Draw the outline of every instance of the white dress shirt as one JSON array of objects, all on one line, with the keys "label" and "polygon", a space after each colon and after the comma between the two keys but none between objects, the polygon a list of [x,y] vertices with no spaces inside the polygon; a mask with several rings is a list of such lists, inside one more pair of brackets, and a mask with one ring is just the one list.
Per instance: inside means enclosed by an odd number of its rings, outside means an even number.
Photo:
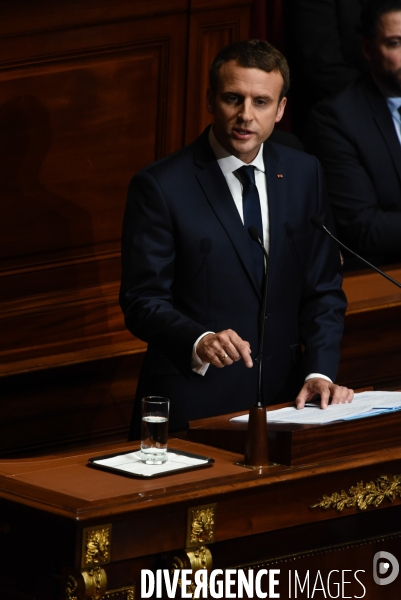
[{"label": "white dress shirt", "polygon": [[396,132],[401,145],[401,116],[398,110],[401,106],[401,97],[387,97],[386,100],[391,113]]}]

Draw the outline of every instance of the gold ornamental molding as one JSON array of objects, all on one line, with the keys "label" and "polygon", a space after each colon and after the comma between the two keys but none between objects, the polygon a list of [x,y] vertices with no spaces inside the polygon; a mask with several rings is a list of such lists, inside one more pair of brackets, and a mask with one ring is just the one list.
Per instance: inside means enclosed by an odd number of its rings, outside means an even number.
[{"label": "gold ornamental molding", "polygon": [[101,525],[101,526],[86,528],[83,529],[82,540],[81,567],[82,569],[86,569],[99,566],[110,563],[111,559],[110,550],[112,524]]},{"label": "gold ornamental molding", "polygon": [[130,586],[112,590],[106,592],[104,596],[104,600],[135,600],[135,585]]},{"label": "gold ornamental molding", "polygon": [[[196,587],[194,582],[194,578],[196,571],[205,569],[210,573],[213,566],[213,561],[211,551],[205,546],[199,546],[201,547],[178,551],[165,555],[164,560],[165,568],[167,568],[172,576],[175,570],[181,571],[184,569],[188,569],[192,570],[191,582],[185,592],[191,594],[193,598]],[[178,578],[178,586],[182,588],[182,580]]]},{"label": "gold ornamental molding", "polygon": [[322,508],[325,510],[333,508],[340,512],[345,508],[357,507],[361,510],[366,510],[368,506],[378,507],[385,498],[392,503],[397,497],[401,497],[401,475],[382,475],[375,480],[370,482],[365,485],[362,481],[353,486],[349,489],[348,493],[342,489],[340,493],[335,492],[330,496],[323,495],[323,499],[316,504],[311,506],[311,508]]},{"label": "gold ornamental molding", "polygon": [[62,598],[64,600],[103,600],[107,587],[107,579],[106,572],[100,566],[86,570],[76,571],[66,571],[63,573]]},{"label": "gold ornamental molding", "polygon": [[186,546],[187,548],[191,548],[214,542],[215,525],[217,504],[212,504],[195,507],[188,509],[187,527]]}]

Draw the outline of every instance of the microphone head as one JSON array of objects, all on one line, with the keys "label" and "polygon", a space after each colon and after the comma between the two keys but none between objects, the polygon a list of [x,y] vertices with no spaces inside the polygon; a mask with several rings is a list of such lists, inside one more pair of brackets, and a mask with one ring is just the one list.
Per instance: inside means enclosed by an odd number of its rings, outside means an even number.
[{"label": "microphone head", "polygon": [[260,234],[256,226],[251,225],[251,226],[248,227],[248,232],[253,241],[257,241],[256,242],[260,239]]},{"label": "microphone head", "polygon": [[317,215],[313,215],[310,220],[311,222],[317,229],[322,230],[324,229],[324,223],[322,219]]}]

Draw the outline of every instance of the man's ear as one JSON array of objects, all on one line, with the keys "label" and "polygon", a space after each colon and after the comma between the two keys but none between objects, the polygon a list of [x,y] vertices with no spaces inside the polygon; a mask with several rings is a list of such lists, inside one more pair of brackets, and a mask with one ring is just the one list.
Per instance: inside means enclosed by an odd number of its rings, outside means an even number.
[{"label": "man's ear", "polygon": [[285,97],[283,97],[280,102],[279,102],[275,120],[276,124],[277,123],[282,119],[284,112],[285,107],[287,102],[287,98]]},{"label": "man's ear", "polygon": [[210,114],[213,114],[214,112],[214,94],[211,89],[212,88],[208,88],[207,92],[206,103],[207,109]]}]

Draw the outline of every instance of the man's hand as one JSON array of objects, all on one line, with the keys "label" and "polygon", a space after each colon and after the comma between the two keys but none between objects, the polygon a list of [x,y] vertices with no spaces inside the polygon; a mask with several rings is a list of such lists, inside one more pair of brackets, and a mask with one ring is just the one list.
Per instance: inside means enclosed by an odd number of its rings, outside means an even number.
[{"label": "man's hand", "polygon": [[312,378],[306,381],[296,399],[296,409],[304,409],[305,403],[320,395],[320,403],[322,409],[326,409],[330,402],[331,397],[331,404],[348,403],[352,402],[354,391],[345,387],[336,385],[331,382],[321,378]]},{"label": "man's hand", "polygon": [[210,334],[206,335],[201,339],[196,348],[196,353],[203,362],[211,364],[219,368],[231,365],[238,360],[242,359],[248,368],[252,367],[253,363],[250,355],[251,351],[249,342],[242,340],[233,330],[229,329],[215,334]]}]

